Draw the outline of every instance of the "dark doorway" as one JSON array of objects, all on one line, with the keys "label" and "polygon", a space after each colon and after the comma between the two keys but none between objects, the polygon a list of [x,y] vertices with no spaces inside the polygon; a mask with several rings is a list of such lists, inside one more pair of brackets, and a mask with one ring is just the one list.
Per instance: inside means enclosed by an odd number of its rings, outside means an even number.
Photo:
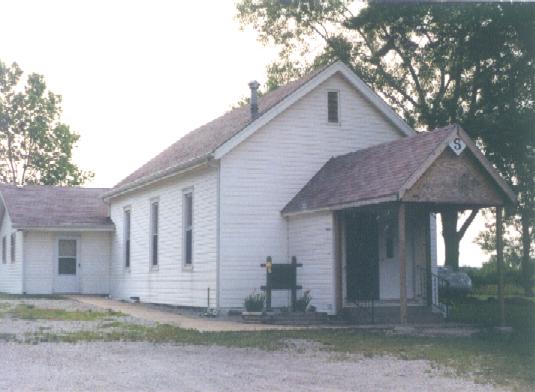
[{"label": "dark doorway", "polygon": [[346,278],[347,298],[350,300],[362,300],[379,299],[379,287],[378,226],[377,215],[372,213],[351,213],[346,215],[345,222],[346,244]]}]

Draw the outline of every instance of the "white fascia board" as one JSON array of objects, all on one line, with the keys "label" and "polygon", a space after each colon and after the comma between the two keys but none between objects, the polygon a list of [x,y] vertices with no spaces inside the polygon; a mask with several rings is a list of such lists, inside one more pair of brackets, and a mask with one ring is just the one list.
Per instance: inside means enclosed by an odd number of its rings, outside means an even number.
[{"label": "white fascia board", "polygon": [[40,227],[22,226],[12,227],[17,230],[26,231],[52,232],[115,232],[115,226],[95,226],[91,227],[77,226],[70,227],[66,226],[60,226],[54,227],[56,226]]}]

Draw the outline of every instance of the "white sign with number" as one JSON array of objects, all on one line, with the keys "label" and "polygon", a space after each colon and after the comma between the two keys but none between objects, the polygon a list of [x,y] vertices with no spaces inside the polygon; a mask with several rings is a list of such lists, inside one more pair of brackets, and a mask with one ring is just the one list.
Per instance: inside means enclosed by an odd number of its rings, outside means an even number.
[{"label": "white sign with number", "polygon": [[463,151],[466,147],[466,145],[464,141],[459,137],[455,137],[454,139],[450,141],[449,145],[450,147],[457,156],[459,156]]}]

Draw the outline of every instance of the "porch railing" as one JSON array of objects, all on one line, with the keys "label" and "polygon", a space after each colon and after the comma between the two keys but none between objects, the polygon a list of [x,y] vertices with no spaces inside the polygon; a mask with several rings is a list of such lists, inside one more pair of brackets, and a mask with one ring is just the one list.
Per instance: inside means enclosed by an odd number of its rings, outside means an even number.
[{"label": "porch railing", "polygon": [[375,299],[357,299],[348,300],[356,306],[358,313],[357,317],[358,317],[360,323],[366,323],[375,324]]},{"label": "porch railing", "polygon": [[417,277],[416,292],[416,296],[428,302],[431,306],[439,311],[445,319],[448,317],[449,309],[450,295],[449,282],[427,268],[420,266],[416,266]]}]

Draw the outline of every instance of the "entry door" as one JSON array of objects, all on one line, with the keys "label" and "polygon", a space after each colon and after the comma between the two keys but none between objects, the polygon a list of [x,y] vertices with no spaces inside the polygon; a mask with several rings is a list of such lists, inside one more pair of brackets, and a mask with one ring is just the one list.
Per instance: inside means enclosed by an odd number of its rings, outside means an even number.
[{"label": "entry door", "polygon": [[79,270],[80,264],[79,262],[78,239],[58,239],[57,244],[56,274],[55,281],[55,293],[75,293],[79,292]]},{"label": "entry door", "polygon": [[347,298],[350,300],[360,300],[379,299],[379,289],[378,224],[376,215],[369,213],[349,214],[346,219],[346,280]]}]

